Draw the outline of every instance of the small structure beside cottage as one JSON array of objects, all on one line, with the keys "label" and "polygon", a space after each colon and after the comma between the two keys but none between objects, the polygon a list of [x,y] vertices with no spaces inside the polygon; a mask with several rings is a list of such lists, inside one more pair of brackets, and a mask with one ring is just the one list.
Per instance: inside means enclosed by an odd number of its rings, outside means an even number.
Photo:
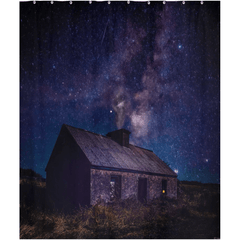
[{"label": "small structure beside cottage", "polygon": [[177,198],[177,174],[165,163],[155,155],[153,151],[129,144],[129,137],[130,133],[127,129],[122,129],[111,132],[104,136],[64,124],[61,129],[48,163],[46,167],[46,177],[47,195],[55,207],[77,207],[80,205],[95,205],[98,201],[111,202],[120,199],[132,198],[143,202],[166,195],[171,198]]}]

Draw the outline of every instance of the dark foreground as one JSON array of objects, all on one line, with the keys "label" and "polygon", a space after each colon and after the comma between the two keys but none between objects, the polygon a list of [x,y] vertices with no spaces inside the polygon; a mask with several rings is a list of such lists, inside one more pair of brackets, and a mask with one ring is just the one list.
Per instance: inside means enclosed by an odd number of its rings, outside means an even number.
[{"label": "dark foreground", "polygon": [[21,180],[20,189],[20,238],[38,238],[45,239],[58,238],[63,239],[80,238],[102,238],[106,239],[113,238],[148,238],[166,239],[170,238],[185,239],[207,239],[220,238],[220,192],[219,185],[180,182],[178,189],[178,200],[164,199],[157,199],[146,205],[141,204],[132,200],[128,200],[122,201],[110,206],[97,205],[89,208],[80,207],[74,212],[70,214],[63,213],[47,209],[45,205],[45,183],[31,180]]}]

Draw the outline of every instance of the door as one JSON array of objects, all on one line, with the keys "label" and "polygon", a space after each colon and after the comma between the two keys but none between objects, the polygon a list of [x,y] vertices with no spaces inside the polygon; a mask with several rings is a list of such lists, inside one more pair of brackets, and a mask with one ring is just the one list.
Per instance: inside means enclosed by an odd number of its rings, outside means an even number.
[{"label": "door", "polygon": [[147,179],[145,178],[139,178],[138,183],[138,200],[141,202],[145,202],[147,199]]}]

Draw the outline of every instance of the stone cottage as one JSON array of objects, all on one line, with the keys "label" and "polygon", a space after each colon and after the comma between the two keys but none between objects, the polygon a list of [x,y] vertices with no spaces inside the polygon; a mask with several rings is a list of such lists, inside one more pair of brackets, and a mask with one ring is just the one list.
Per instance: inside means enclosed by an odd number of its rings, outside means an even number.
[{"label": "stone cottage", "polygon": [[81,129],[63,124],[48,163],[46,167],[46,177],[47,193],[51,202],[53,203],[55,207],[87,205],[93,205],[100,201],[111,202],[118,198],[122,199],[133,198],[143,202],[165,195],[172,198],[177,198],[177,174],[165,163],[154,154],[153,151],[129,144],[129,137],[130,131],[122,129],[111,132],[104,136]]}]

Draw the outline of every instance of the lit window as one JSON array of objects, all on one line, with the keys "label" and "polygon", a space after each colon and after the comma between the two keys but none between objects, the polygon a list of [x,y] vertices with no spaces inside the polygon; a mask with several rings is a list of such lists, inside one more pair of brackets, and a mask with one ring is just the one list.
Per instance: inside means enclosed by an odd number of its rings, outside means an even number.
[{"label": "lit window", "polygon": [[163,194],[167,194],[167,180],[162,180],[162,192]]}]

